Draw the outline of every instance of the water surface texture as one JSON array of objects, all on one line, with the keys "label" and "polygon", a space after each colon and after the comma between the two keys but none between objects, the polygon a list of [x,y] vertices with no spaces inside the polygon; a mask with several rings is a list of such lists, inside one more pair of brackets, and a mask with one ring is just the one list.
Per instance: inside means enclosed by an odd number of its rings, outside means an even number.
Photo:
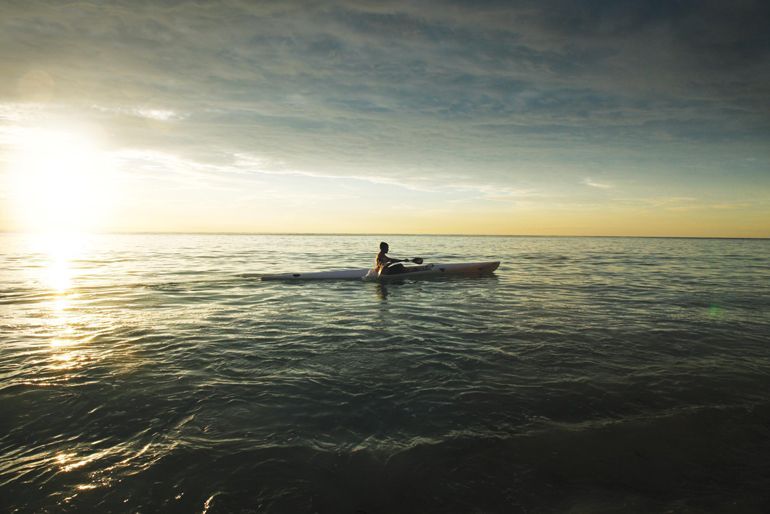
[{"label": "water surface texture", "polygon": [[259,281],[261,273],[369,267],[377,251],[379,236],[104,235],[81,239],[0,235],[0,510],[15,512],[316,512],[320,513],[713,512],[768,512],[770,498],[770,240],[389,236],[392,255],[438,262],[502,260],[495,276],[381,284],[358,281],[287,283]]}]

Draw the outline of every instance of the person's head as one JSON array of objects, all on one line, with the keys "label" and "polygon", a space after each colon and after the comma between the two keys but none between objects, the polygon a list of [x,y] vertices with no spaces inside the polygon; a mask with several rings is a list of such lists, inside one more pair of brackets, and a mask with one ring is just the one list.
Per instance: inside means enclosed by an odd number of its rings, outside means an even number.
[{"label": "person's head", "polygon": [[389,250],[389,245],[385,242],[381,242],[379,246],[380,250],[383,252],[387,253]]}]

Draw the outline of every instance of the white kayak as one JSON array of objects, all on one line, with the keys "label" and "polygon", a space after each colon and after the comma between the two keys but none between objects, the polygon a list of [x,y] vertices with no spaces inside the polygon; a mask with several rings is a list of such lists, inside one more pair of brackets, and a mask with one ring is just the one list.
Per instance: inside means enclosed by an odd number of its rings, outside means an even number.
[{"label": "white kayak", "polygon": [[500,265],[499,261],[491,262],[460,263],[440,264],[431,264],[415,266],[404,266],[404,272],[390,275],[378,275],[368,268],[336,270],[321,272],[295,273],[269,274],[261,276],[261,280],[352,280],[357,279],[390,280],[406,278],[425,278],[456,275],[474,276],[492,274]]}]

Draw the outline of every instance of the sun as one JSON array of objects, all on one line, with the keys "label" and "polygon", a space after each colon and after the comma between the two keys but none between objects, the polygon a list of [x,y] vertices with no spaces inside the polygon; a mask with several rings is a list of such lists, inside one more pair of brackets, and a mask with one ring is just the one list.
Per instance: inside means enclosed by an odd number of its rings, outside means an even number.
[{"label": "sun", "polygon": [[30,129],[20,134],[9,167],[9,195],[11,214],[20,230],[30,232],[63,233],[83,233],[101,229],[106,225],[113,194],[111,166],[106,154],[84,133],[46,129]]}]

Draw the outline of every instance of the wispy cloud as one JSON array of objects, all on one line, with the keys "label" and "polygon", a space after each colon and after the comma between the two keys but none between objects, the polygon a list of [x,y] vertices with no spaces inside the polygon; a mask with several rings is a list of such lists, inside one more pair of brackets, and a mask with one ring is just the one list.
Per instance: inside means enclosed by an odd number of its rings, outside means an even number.
[{"label": "wispy cloud", "polygon": [[136,106],[132,107],[122,106],[111,106],[93,105],[92,108],[98,111],[110,113],[120,114],[158,121],[166,121],[183,120],[189,115],[185,113],[180,113],[170,109],[144,107]]},{"label": "wispy cloud", "polygon": [[611,189],[615,186],[613,186],[607,183],[599,182],[594,180],[589,177],[587,177],[582,180],[584,184],[594,188],[603,189]]},{"label": "wispy cloud", "polygon": [[652,197],[624,198],[618,198],[613,201],[626,205],[643,207],[658,210],[681,211],[688,211],[698,209],[704,206],[697,198],[684,196],[656,196]]}]

